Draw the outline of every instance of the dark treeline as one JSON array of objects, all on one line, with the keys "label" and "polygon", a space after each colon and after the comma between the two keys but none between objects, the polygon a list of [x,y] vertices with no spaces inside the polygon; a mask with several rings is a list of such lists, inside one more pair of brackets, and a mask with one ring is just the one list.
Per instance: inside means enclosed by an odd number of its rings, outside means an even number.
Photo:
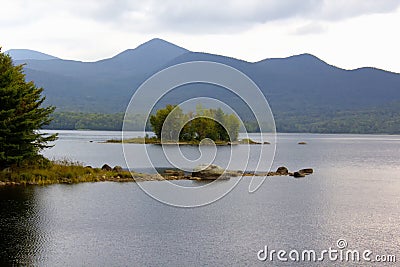
[{"label": "dark treeline", "polygon": [[[49,125],[44,128],[47,129],[52,129],[75,130],[80,130],[84,129],[89,130],[114,130],[118,131],[122,130],[124,115],[124,113],[104,114],[99,113],[55,112],[52,116],[53,119]],[[129,125],[129,130],[143,130],[144,121],[146,119],[144,115],[136,115],[132,116],[129,116],[126,120],[127,125]],[[146,125],[146,130],[151,130],[150,125]]]},{"label": "dark treeline", "polygon": [[[362,111],[343,111],[321,112],[308,112],[307,114],[278,112],[274,114],[278,132],[298,132],[321,133],[343,133],[366,134],[400,134],[400,106],[394,105],[384,108],[379,108]],[[61,112],[52,113],[53,121],[45,129],[64,129],[75,130],[79,129],[102,130],[121,130],[123,121],[124,113],[109,114],[87,113]],[[136,115],[129,119],[130,130],[142,130],[145,115]],[[256,122],[244,121],[247,131],[256,133],[259,129]],[[150,124],[147,124],[146,130],[152,131]]]},{"label": "dark treeline", "polygon": [[279,113],[275,114],[275,118],[278,132],[299,132],[322,133],[341,133],[364,134],[400,134],[400,103],[394,103],[385,107],[374,108],[366,110],[348,111],[314,112],[310,112],[306,115],[290,113]]}]

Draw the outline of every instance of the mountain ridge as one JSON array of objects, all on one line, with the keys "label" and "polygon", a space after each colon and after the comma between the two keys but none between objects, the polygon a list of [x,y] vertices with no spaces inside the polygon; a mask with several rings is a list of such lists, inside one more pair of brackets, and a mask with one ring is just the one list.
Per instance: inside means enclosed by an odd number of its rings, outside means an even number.
[{"label": "mountain ridge", "polygon": [[45,60],[60,59],[56,57],[45,53],[29,49],[11,49],[6,51],[5,52],[5,53],[11,56],[15,60],[24,60],[28,59],[35,60]]},{"label": "mountain ridge", "polygon": [[[338,66],[330,64],[318,57],[310,53],[306,52],[285,57],[275,57],[262,59],[254,62],[234,57],[227,56],[216,54],[208,53],[210,52],[191,51],[163,39],[159,38],[154,38],[139,45],[135,48],[130,48],[122,51],[111,57],[97,60],[93,61],[85,61],[64,59],[47,54],[43,52],[29,49],[10,49],[4,52],[13,57],[13,59],[17,61],[28,60],[49,60],[56,59],[68,61],[73,62],[86,63],[90,64],[97,63],[113,59],[138,49],[145,47],[147,48],[151,46],[156,43],[163,44],[175,47],[182,50],[186,52],[200,54],[217,56],[218,57],[222,57],[252,64],[257,64],[269,61],[281,60],[290,59],[301,57],[305,57],[314,58],[315,60],[330,66],[336,68],[347,71],[354,71],[362,69],[371,69],[380,70],[385,72],[389,72],[395,74],[400,74],[400,73],[393,71],[371,66],[364,66],[353,68],[348,69]],[[41,54],[50,58],[45,59],[25,58],[20,56],[15,53],[19,51],[29,51],[33,53]]]},{"label": "mountain ridge", "polygon": [[[251,62],[221,55],[201,52],[194,52],[161,39],[155,38],[132,49],[128,49],[109,58],[92,62],[85,62],[61,59],[41,60],[14,60],[16,64],[26,63],[25,68],[27,80],[33,80],[38,86],[43,87],[47,99],[45,103],[58,107],[58,111],[109,113],[124,112],[131,97],[137,88],[149,77],[162,69],[176,64],[198,60],[224,63],[241,71],[251,78],[260,88],[268,100],[273,112],[299,114],[306,115],[312,112],[329,113],[335,110],[363,110],[387,105],[388,101],[400,101],[400,74],[374,68],[366,67],[350,70],[339,68],[330,64],[311,54],[305,53],[284,58],[270,58],[255,62]],[[240,99],[214,86],[208,85],[194,85],[178,89],[162,102],[175,104],[194,96],[210,96],[214,93],[218,94],[219,99],[240,106]]]}]

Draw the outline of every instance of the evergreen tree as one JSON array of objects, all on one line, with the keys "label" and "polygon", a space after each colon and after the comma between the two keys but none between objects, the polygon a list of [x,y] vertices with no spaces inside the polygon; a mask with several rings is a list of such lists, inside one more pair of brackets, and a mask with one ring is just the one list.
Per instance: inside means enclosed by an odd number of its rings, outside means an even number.
[{"label": "evergreen tree", "polygon": [[23,72],[23,65],[14,66],[10,56],[2,53],[0,48],[0,169],[8,167],[14,164],[20,165],[25,160],[30,160],[36,157],[41,149],[51,147],[46,143],[56,140],[57,135],[48,135],[38,132],[38,130],[49,123],[50,119],[49,115],[54,111],[55,107],[40,107],[45,99],[41,94],[44,89],[36,87],[34,83],[25,81],[25,75]]}]

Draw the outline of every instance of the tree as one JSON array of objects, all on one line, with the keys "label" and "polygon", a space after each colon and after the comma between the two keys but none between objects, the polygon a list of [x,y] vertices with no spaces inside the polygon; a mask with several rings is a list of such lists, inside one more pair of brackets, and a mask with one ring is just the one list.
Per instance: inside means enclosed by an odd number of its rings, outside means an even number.
[{"label": "tree", "polygon": [[150,117],[150,121],[153,131],[160,140],[162,135],[163,140],[195,141],[200,141],[206,138],[209,138],[215,141],[224,141],[228,142],[237,140],[240,123],[239,119],[233,114],[226,114],[220,109],[205,109],[198,105],[196,107],[196,113],[190,112],[188,114],[184,114],[178,106],[167,105],[166,108],[158,110],[155,114]]},{"label": "tree", "polygon": [[2,53],[0,48],[0,170],[15,164],[20,165],[25,160],[30,160],[38,156],[39,151],[48,147],[52,147],[47,143],[57,139],[57,134],[47,135],[37,131],[43,126],[49,124],[51,120],[49,116],[54,110],[54,107],[40,107],[46,98],[41,96],[43,89],[36,87],[34,83],[25,81],[25,75],[23,72],[23,65],[14,66],[10,56]]},{"label": "tree", "polygon": [[220,140],[229,141],[229,136],[224,126],[223,125],[225,124],[226,120],[225,118],[226,116],[220,107],[215,112],[215,118],[217,122],[218,122],[216,127],[217,129],[218,137]]},{"label": "tree", "polygon": [[236,141],[238,137],[238,133],[240,128],[240,122],[238,118],[233,114],[226,114],[224,117],[224,124],[232,141]]},{"label": "tree", "polygon": [[[164,134],[163,138],[170,139],[173,137],[177,137],[177,131],[183,120],[183,114],[182,110],[178,107],[173,105],[167,105],[166,108],[158,110],[155,115],[150,116],[150,122],[152,126],[153,131],[160,140],[163,132]],[[165,121],[170,114],[171,112],[171,116],[169,119],[168,123],[164,125]]]}]

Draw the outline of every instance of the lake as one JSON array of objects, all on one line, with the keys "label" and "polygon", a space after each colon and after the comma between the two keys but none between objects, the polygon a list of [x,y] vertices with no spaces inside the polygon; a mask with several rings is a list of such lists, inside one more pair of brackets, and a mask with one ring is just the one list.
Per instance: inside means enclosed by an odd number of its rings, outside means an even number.
[{"label": "lake", "polygon": [[[81,266],[278,266],[309,265],[309,262],[281,262],[276,257],[271,261],[260,261],[257,254],[267,246],[271,250],[323,250],[336,247],[338,239],[345,239],[348,249],[371,250],[374,255],[396,255],[400,261],[400,136],[374,135],[278,134],[274,168],[286,166],[293,171],[307,167],[314,168],[315,173],[300,180],[285,176],[269,177],[255,193],[248,193],[250,178],[243,178],[229,194],[214,203],[198,208],[177,208],[158,202],[146,194],[134,183],[113,183],[109,182],[60,185],[17,187],[0,187],[0,265]],[[94,167],[100,167],[105,163],[127,167],[121,145],[99,143],[112,138],[120,138],[120,132],[80,131],[59,131],[60,137],[53,148],[43,152],[48,158],[75,160]],[[137,152],[133,143],[129,149],[129,166],[140,171],[150,170],[143,155]],[[312,264],[316,266],[367,265],[363,262],[351,263],[325,261]],[[183,148],[185,154],[195,158],[198,152],[196,147]],[[224,147],[218,147],[220,153],[215,162],[224,165]],[[161,154],[160,146],[149,145],[148,150],[155,154]],[[162,155],[157,162],[161,167],[169,167]],[[239,155],[243,147],[237,146],[232,152]],[[193,186],[194,181],[180,181],[189,186]],[[298,141],[305,141],[308,145],[298,145]],[[385,263],[395,267],[397,263]],[[131,132],[133,138],[139,133]]]}]

